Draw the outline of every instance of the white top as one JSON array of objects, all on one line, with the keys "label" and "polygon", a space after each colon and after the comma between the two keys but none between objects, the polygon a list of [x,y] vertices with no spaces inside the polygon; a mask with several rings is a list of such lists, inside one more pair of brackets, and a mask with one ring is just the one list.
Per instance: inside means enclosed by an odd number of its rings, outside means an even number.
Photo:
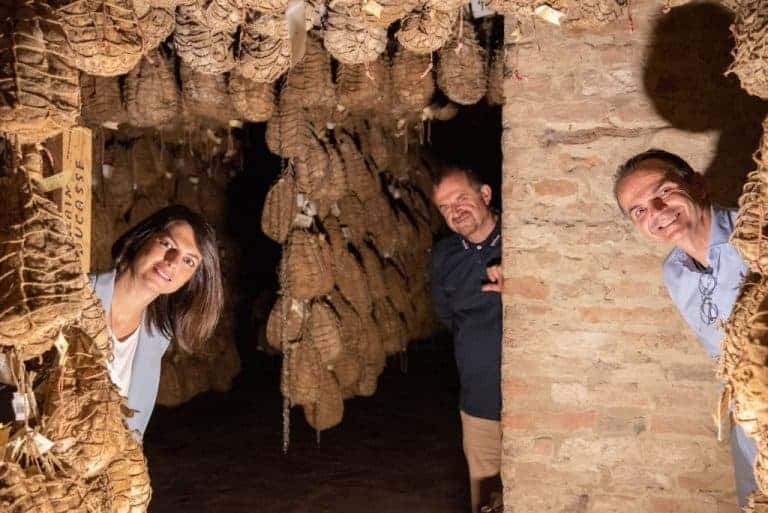
[{"label": "white top", "polygon": [[113,358],[107,362],[107,367],[112,381],[118,388],[119,392],[123,397],[127,397],[130,385],[133,362],[138,344],[140,331],[143,323],[143,319],[135,331],[129,335],[125,340],[119,341],[114,335],[110,328],[109,332],[113,348]]}]

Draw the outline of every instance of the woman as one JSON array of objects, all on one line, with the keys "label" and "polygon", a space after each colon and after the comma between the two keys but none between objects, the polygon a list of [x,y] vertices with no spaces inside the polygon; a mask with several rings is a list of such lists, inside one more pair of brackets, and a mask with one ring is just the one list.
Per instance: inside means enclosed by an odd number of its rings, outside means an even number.
[{"label": "woman", "polygon": [[154,407],[160,378],[162,357],[173,338],[187,352],[199,352],[217,325],[223,301],[223,295],[215,231],[200,215],[181,205],[175,205],[161,209],[139,223],[119,238],[111,248],[115,267],[111,272],[92,276],[92,287],[102,303],[114,351],[112,360],[108,364],[110,376],[134,414],[126,419],[128,426],[142,438]]}]

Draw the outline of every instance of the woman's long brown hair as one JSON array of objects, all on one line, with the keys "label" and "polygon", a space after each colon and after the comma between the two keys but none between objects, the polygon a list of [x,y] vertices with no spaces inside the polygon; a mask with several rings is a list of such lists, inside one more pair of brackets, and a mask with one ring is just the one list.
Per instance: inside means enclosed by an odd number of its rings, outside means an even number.
[{"label": "woman's long brown hair", "polygon": [[197,245],[201,254],[201,264],[187,283],[176,292],[158,297],[147,308],[147,318],[150,329],[158,328],[165,337],[174,338],[183,349],[193,352],[201,352],[217,325],[223,305],[223,290],[216,237],[214,229],[201,215],[182,205],[172,205],[159,210],[137,224],[119,238],[112,247],[112,255],[116,270],[119,274],[132,265],[133,261],[140,250],[148,240],[177,222],[186,222],[192,227]]}]

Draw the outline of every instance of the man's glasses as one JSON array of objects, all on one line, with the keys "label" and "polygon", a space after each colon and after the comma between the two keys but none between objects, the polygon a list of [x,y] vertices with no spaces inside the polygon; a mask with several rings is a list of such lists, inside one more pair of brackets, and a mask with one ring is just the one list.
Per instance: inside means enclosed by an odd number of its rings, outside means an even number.
[{"label": "man's glasses", "polygon": [[713,269],[707,268],[704,272],[700,273],[698,287],[699,292],[702,298],[702,302],[700,308],[701,321],[708,325],[712,325],[718,318],[719,310],[712,300],[712,296],[717,284],[717,280],[713,274]]}]

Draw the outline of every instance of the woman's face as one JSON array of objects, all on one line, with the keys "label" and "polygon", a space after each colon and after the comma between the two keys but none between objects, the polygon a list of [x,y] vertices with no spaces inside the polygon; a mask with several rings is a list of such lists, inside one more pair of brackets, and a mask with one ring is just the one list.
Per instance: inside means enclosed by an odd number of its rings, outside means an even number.
[{"label": "woman's face", "polygon": [[133,276],[157,294],[170,294],[177,291],[189,281],[202,263],[202,257],[196,242],[194,232],[191,226],[185,221],[177,221],[172,223],[165,229],[149,237],[137,254],[132,266]]}]

